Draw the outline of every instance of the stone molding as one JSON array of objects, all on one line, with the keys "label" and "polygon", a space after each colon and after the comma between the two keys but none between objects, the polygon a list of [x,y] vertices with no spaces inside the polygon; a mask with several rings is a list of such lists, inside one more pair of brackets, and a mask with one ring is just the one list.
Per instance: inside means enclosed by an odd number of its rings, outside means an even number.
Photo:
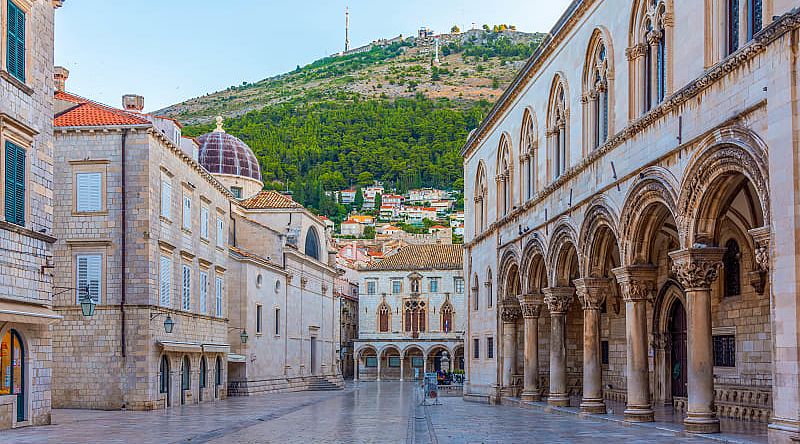
[{"label": "stone molding", "polygon": [[624,302],[633,302],[651,300],[653,291],[655,287],[655,283],[657,268],[651,265],[631,265],[633,266],[619,267],[612,270],[620,286]]},{"label": "stone molding", "polygon": [[672,270],[683,287],[687,290],[708,290],[711,286],[718,276],[719,270],[722,266],[721,260],[725,252],[725,248],[711,247],[704,247],[700,248],[691,248],[670,252],[669,255],[673,261],[673,265]]},{"label": "stone molding", "polygon": [[575,288],[571,287],[551,287],[543,289],[543,291],[545,296],[543,301],[547,306],[551,314],[565,314],[569,309],[574,298],[575,292]]},{"label": "stone molding", "polygon": [[515,322],[521,315],[521,310],[516,297],[512,296],[509,296],[504,299],[502,303],[501,314],[501,318],[503,322],[511,323]]},{"label": "stone molding", "polygon": [[607,278],[582,278],[574,280],[577,296],[584,310],[599,310],[605,300],[610,288],[611,280]]},{"label": "stone molding", "polygon": [[518,296],[520,306],[523,318],[527,319],[534,318],[539,318],[541,314],[541,310],[543,303],[543,295],[539,292],[533,292],[531,293],[526,293]]}]

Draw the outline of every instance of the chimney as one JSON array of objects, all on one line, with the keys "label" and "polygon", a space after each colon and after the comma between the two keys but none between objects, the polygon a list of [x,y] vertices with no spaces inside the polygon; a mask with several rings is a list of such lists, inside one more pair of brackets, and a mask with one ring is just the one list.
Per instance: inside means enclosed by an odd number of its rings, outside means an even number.
[{"label": "chimney", "polygon": [[122,96],[122,105],[124,110],[133,112],[142,113],[144,106],[144,97],[142,96],[131,94],[127,94]]},{"label": "chimney", "polygon": [[57,65],[54,69],[54,79],[55,87],[56,91],[61,92],[65,92],[65,84],[67,80],[69,75],[69,71],[65,68]]}]

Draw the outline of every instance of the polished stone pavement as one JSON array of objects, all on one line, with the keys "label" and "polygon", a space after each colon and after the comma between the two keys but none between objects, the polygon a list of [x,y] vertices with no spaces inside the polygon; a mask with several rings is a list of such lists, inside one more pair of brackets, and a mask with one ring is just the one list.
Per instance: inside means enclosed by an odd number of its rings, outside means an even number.
[{"label": "polished stone pavement", "polygon": [[297,392],[228,399],[214,403],[173,408],[166,411],[137,412],[68,410],[54,410],[52,425],[26,428],[0,432],[0,443],[28,444],[47,443],[60,444],[123,443],[127,444],[206,443],[449,443],[564,443],[605,441],[635,443],[712,442],[704,438],[692,437],[655,427],[632,427],[609,421],[585,419],[510,406],[494,406],[465,402],[459,397],[441,398],[441,405],[419,406],[417,385],[410,382],[361,382],[355,385],[349,383],[345,390],[330,392]]}]

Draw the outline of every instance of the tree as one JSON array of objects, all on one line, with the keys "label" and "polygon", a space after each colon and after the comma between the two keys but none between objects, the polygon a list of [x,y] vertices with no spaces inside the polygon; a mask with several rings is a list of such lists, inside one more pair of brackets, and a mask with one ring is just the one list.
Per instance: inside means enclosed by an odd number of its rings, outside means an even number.
[{"label": "tree", "polygon": [[372,184],[374,181],[374,174],[368,171],[364,171],[358,174],[358,184],[363,186],[367,186]]},{"label": "tree", "polygon": [[374,239],[376,234],[376,231],[374,226],[366,226],[363,232],[363,237],[366,239]]},{"label": "tree", "polygon": [[483,28],[484,31],[489,32],[491,29],[488,24],[484,24],[482,28]]},{"label": "tree", "polygon": [[374,197],[374,208],[378,210],[380,210],[380,209],[382,205],[382,197],[381,193],[376,193]]},{"label": "tree", "polygon": [[457,25],[453,25],[451,28],[451,33],[456,34],[460,33],[461,32],[459,27]]},{"label": "tree", "polygon": [[359,186],[356,190],[356,194],[354,200],[354,204],[355,208],[360,209],[363,207],[364,199],[363,194],[360,187]]}]

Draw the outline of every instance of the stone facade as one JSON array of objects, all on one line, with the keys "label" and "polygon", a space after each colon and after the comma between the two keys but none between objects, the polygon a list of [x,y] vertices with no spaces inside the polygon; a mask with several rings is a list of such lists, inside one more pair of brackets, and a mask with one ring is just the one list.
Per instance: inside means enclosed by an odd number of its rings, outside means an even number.
[{"label": "stone facade", "polygon": [[[52,311],[53,281],[50,273],[53,238],[53,210],[52,206],[53,154],[52,116],[54,11],[63,2],[48,0],[20,0],[12,3],[24,17],[25,28],[24,45],[24,67],[18,76],[11,74],[8,61],[8,27],[9,1],[0,4],[0,34],[4,37],[0,52],[0,166],[0,252],[0,337],[3,341],[0,356],[5,358],[0,374],[0,429],[29,425],[49,424],[51,407],[52,336],[49,324],[58,321],[58,315]],[[5,206],[13,192],[5,186],[9,173],[9,144],[16,146],[23,159],[23,188],[19,190],[17,217],[10,218]],[[15,334],[20,344],[18,352],[11,356],[10,340]]]},{"label": "stone facade", "polygon": [[[355,379],[379,380],[386,379],[404,380],[421,379],[425,371],[463,369],[464,332],[466,327],[463,273],[462,268],[462,250],[460,245],[410,245],[374,264],[359,270],[359,322],[358,339],[354,340],[354,355]],[[441,359],[447,354],[450,365],[442,364]]]},{"label": "stone facade", "polygon": [[[466,190],[466,275],[470,284],[467,337],[474,337],[482,352],[492,340],[499,350],[495,357],[472,353],[473,340],[466,343],[468,374],[467,394],[498,400],[510,395],[534,401],[544,396],[553,406],[569,403],[569,395],[581,395],[583,412],[604,412],[603,398],[627,402],[626,419],[651,422],[653,403],[672,405],[686,413],[686,430],[699,433],[719,431],[719,416],[770,423],[770,439],[780,443],[800,434],[798,415],[797,275],[794,268],[797,222],[791,210],[796,204],[792,154],[800,142],[796,101],[798,56],[796,43],[800,14],[791,1],[764,1],[757,18],[743,5],[735,22],[727,19],[723,2],[708,2],[704,9],[690,1],[634,1],[624,20],[613,1],[574,1],[542,46],[464,147]],[[525,315],[526,305],[542,307]],[[725,35],[739,36],[734,45]],[[737,22],[736,34],[726,27]]]},{"label": "stone facade", "polygon": [[340,316],[340,358],[341,372],[344,379],[352,379],[354,376],[354,362],[353,358],[354,340],[358,338],[359,327],[358,323],[359,317],[359,286],[357,282],[351,282],[347,275],[349,270],[342,270],[341,275],[335,279],[334,286],[334,290],[340,306],[339,310]]}]

